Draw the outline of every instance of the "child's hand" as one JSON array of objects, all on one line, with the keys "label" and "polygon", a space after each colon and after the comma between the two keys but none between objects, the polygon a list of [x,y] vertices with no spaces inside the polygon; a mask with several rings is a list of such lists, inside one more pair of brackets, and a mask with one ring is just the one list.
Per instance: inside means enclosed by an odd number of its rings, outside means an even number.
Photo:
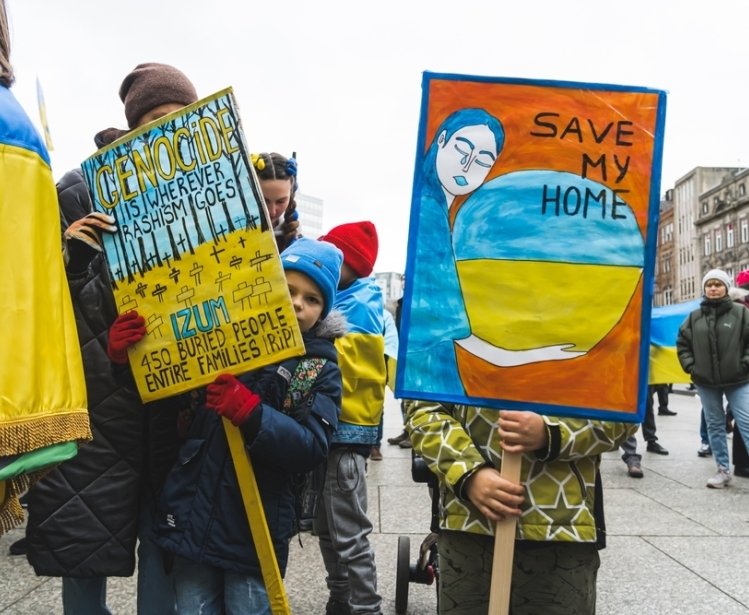
[{"label": "child's hand", "polygon": [[261,398],[255,393],[249,389],[232,375],[228,374],[220,374],[207,388],[207,397],[206,406],[227,418],[237,427],[246,421],[261,402]]},{"label": "child's hand", "polygon": [[518,517],[521,513],[520,507],[524,500],[524,486],[505,480],[495,468],[483,467],[468,478],[464,487],[465,494],[484,516],[493,521],[501,521],[510,516]]},{"label": "child's hand", "polygon": [[146,334],[145,319],[133,310],[119,315],[110,327],[108,337],[107,354],[112,362],[118,364],[126,364],[128,360],[127,349],[131,346],[140,341]]},{"label": "child's hand", "polygon": [[526,411],[512,411],[504,410],[499,412],[498,430],[502,447],[506,452],[518,453],[533,452],[548,447],[548,436],[545,424],[541,415]]}]

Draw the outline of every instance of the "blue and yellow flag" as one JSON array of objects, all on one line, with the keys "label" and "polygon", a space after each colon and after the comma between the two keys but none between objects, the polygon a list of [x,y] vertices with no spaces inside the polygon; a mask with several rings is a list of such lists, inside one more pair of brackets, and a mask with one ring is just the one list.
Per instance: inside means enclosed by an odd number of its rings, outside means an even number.
[{"label": "blue and yellow flag", "polygon": [[679,328],[689,314],[700,306],[701,298],[691,301],[652,309],[650,338],[650,361],[649,384],[677,383],[689,383],[692,378],[682,369],[678,359],[676,349],[676,342]]},{"label": "blue and yellow flag", "polygon": [[338,362],[342,376],[343,391],[339,424],[332,440],[337,443],[358,444],[376,444],[377,430],[383,410],[386,379],[384,326],[384,310],[381,289],[372,278],[360,278],[345,289],[338,291],[334,307],[345,316],[349,332],[335,343],[338,354]]},{"label": "blue and yellow flag", "polygon": [[3,316],[3,325],[0,329],[0,427],[0,456],[4,465],[14,464],[12,472],[6,468],[0,486],[0,535],[21,522],[24,515],[18,497],[40,476],[39,472],[26,473],[40,468],[38,455],[34,461],[25,455],[66,442],[67,455],[75,452],[75,442],[91,439],[82,361],[73,308],[62,256],[59,207],[47,151],[28,117],[7,87],[0,86],[0,234],[0,312]]}]

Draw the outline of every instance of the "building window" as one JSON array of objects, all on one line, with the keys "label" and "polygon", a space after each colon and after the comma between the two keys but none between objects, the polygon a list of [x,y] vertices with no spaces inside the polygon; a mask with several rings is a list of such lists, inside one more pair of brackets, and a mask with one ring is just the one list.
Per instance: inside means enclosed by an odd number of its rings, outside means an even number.
[{"label": "building window", "polygon": [[728,224],[726,231],[726,248],[734,248],[734,235],[733,224]]},{"label": "building window", "polygon": [[741,197],[745,196],[746,192],[746,188],[744,183],[740,183],[738,187],[738,193],[739,197]]},{"label": "building window", "polygon": [[704,237],[704,255],[707,256],[711,255],[712,252],[711,247],[711,241],[710,236],[706,234]]},{"label": "building window", "polygon": [[702,203],[702,214],[707,214],[709,210],[709,206],[707,201],[706,201]]},{"label": "building window", "polygon": [[740,239],[741,243],[745,243],[749,242],[749,221],[745,218],[740,220]]},{"label": "building window", "polygon": [[720,230],[716,230],[715,233],[715,252],[721,252],[723,249],[723,244],[722,231]]}]

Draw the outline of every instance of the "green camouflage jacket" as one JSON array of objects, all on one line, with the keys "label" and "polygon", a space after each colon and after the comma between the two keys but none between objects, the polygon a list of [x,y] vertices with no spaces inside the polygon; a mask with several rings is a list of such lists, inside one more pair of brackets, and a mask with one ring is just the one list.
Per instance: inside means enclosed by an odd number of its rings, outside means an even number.
[{"label": "green camouflage jacket", "polygon": [[[547,450],[523,455],[520,481],[526,486],[526,494],[517,528],[517,540],[540,541],[596,542],[596,527],[594,509],[595,479],[602,453],[617,449],[625,439],[637,432],[638,424],[552,417],[543,417],[547,427],[549,444]],[[465,479],[478,469],[487,465],[500,469],[502,454],[496,427],[499,411],[492,409],[418,401],[407,404],[407,427],[416,453],[422,456],[440,482],[440,528],[489,535],[494,534],[494,523],[486,519],[461,492]]]}]

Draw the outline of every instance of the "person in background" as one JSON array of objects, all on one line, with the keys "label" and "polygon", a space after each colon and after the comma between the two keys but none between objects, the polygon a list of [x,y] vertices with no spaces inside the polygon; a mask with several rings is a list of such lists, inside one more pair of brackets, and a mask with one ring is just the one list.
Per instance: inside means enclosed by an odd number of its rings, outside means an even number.
[{"label": "person in background", "polygon": [[4,0],[0,0],[0,232],[3,240],[0,244],[0,305],[3,321],[0,338],[3,350],[0,363],[0,535],[20,524],[25,517],[19,497],[55,463],[75,456],[79,446],[91,438],[81,357],[76,338],[75,323],[60,245],[60,219],[48,152],[39,134],[11,91],[15,76],[12,64],[8,17]]},{"label": "person in background", "polygon": [[677,353],[682,368],[692,377],[704,409],[710,444],[717,467],[717,473],[707,481],[707,488],[721,489],[729,485],[732,479],[729,464],[726,431],[726,417],[723,407],[723,395],[727,398],[732,410],[737,427],[745,442],[749,433],[749,310],[733,301],[729,295],[733,280],[721,269],[714,269],[707,272],[702,279],[704,298],[699,308],[690,313],[680,327],[677,339]]},{"label": "person in background", "polygon": [[342,251],[344,259],[335,307],[347,318],[349,332],[336,342],[343,381],[343,393],[339,425],[334,435],[313,530],[317,535],[327,575],[326,581],[330,596],[326,606],[326,615],[381,614],[382,597],[378,594],[374,551],[368,537],[374,527],[367,515],[367,488],[366,479],[367,459],[375,442],[383,407],[386,375],[382,291],[371,276],[378,253],[378,239],[375,226],[368,221],[338,225],[319,239],[333,244]]},{"label": "person in background", "polygon": [[710,445],[705,417],[704,408],[701,408],[700,419],[700,435],[701,443],[697,453],[699,457],[707,457],[712,456],[712,450]]},{"label": "person in background", "polygon": [[296,530],[294,485],[297,476],[323,463],[330,449],[331,437],[337,426],[341,395],[341,377],[333,341],[345,333],[345,322],[340,313],[333,310],[342,259],[340,251],[332,245],[301,237],[280,254],[305,347],[305,356],[292,358],[240,375],[221,374],[205,390],[205,401],[197,411],[179,460],[168,475],[159,504],[156,522],[157,543],[176,556],[175,570],[178,610],[181,615],[216,615],[226,613],[271,614],[258,553],[250,529],[221,417],[228,419],[239,428],[252,462],[280,573],[285,574],[290,540]]},{"label": "person in background", "polygon": [[[669,455],[668,450],[663,447],[658,441],[656,434],[656,428],[654,412],[653,394],[656,392],[656,385],[649,385],[647,397],[645,418],[641,426],[644,439],[646,440],[646,451],[661,455]],[[628,475],[633,478],[642,478],[644,474],[641,467],[641,455],[637,453],[637,440],[635,435],[633,434],[622,443],[621,448],[623,451],[622,459],[625,463],[627,467]]]},{"label": "person in background", "polygon": [[671,384],[656,384],[651,386],[658,397],[658,416],[676,416],[678,413],[669,409],[668,405],[669,401],[669,395],[671,388]]},{"label": "person in background", "polygon": [[[734,467],[734,476],[745,478],[749,478],[749,457],[744,440],[739,429],[732,429],[732,456]],[[730,289],[729,294],[734,301],[739,304],[749,308],[749,269],[739,273],[737,277],[737,287]],[[732,412],[727,407],[727,418],[732,419]],[[727,421],[727,431],[731,428]]]},{"label": "person in background", "polygon": [[274,233],[279,252],[281,252],[300,236],[299,225],[295,196],[298,189],[296,157],[287,158],[275,152],[250,155],[256,172]]},{"label": "person in background", "polygon": [[[67,172],[57,185],[61,215],[65,223],[64,242],[68,281],[72,294],[79,341],[82,352],[93,440],[76,458],[62,464],[43,478],[28,494],[27,557],[38,576],[62,576],[63,612],[67,615],[109,615],[106,599],[107,576],[132,576],[136,562],[136,541],[138,570],[137,611],[139,615],[168,615],[176,612],[173,577],[165,572],[164,554],[150,539],[155,499],[175,458],[183,435],[178,419],[189,411],[189,395],[143,404],[127,362],[127,348],[132,337],[146,333],[143,320],[127,313],[118,317],[110,278],[101,245],[101,233],[115,231],[115,219],[103,213],[92,213],[93,206],[80,169]],[[124,78],[119,91],[130,131],[198,100],[196,90],[188,78],[175,67],[157,63],[140,64]],[[110,127],[96,134],[95,141],[99,148],[129,132]]]}]

